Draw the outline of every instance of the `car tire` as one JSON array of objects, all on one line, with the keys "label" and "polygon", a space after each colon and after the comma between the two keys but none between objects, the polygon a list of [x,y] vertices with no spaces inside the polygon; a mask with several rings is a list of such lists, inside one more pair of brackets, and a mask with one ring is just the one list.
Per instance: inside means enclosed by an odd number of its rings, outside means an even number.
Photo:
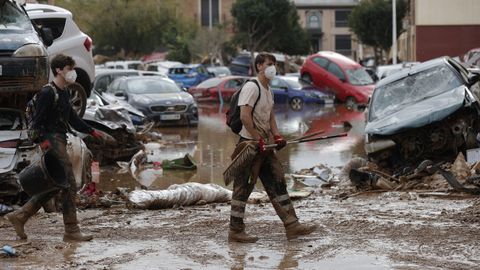
[{"label": "car tire", "polygon": [[350,96],[346,98],[345,102],[345,106],[348,108],[354,108],[357,104],[357,102],[355,98],[351,96]]},{"label": "car tire", "polygon": [[299,111],[303,109],[304,101],[299,97],[295,97],[290,100],[290,105],[292,109],[292,110]]},{"label": "car tire", "polygon": [[301,80],[309,84],[312,84],[313,83],[310,74],[306,73],[305,73],[301,75]]},{"label": "car tire", "polygon": [[84,115],[86,108],[86,103],[87,97],[84,89],[81,85],[77,83],[74,83],[67,86],[67,90],[69,91],[71,104],[73,109],[77,114],[80,118]]}]

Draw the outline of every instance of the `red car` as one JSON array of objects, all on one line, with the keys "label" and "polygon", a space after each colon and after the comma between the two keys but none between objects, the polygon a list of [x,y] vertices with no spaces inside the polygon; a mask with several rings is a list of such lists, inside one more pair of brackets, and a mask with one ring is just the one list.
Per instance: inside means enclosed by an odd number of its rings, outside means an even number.
[{"label": "red car", "polygon": [[338,100],[345,102],[347,106],[352,106],[356,104],[367,104],[369,96],[372,94],[374,87],[374,82],[362,66],[356,62],[347,57],[337,53],[328,51],[322,51],[316,54],[308,56],[303,65],[300,72],[303,80],[323,89],[328,89],[335,93]]},{"label": "red car", "polygon": [[219,101],[218,93],[220,92],[224,100],[229,100],[234,93],[240,88],[249,77],[239,76],[227,76],[225,77],[217,77],[209,79],[201,83],[196,86],[190,88],[188,91],[197,101]]}]

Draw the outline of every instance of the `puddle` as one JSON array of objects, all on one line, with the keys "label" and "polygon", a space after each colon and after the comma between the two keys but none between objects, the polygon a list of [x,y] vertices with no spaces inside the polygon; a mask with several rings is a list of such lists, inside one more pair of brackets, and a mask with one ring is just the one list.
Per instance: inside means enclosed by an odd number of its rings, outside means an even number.
[{"label": "puddle", "polygon": [[[150,170],[144,173],[141,185],[151,189],[163,189],[173,184],[179,184],[192,181],[203,183],[215,183],[223,186],[223,173],[230,161],[230,156],[239,137],[232,133],[225,124],[225,108],[221,109],[218,104],[201,105],[199,109],[200,118],[198,127],[185,127],[161,128],[154,130],[161,134],[166,141],[163,145],[152,143],[148,149],[149,153],[154,153],[155,156],[149,159],[159,162],[164,159],[173,159],[182,157],[187,153],[193,156],[197,163],[197,171],[155,170]],[[275,112],[277,121],[280,131],[286,139],[291,139],[302,135],[307,132],[311,133],[322,130],[325,132],[321,135],[330,135],[344,132],[342,122],[347,121],[354,127],[348,132],[348,137],[337,138],[328,140],[291,145],[280,151],[278,155],[286,172],[292,172],[322,163],[331,166],[340,166],[347,162],[353,155],[364,155],[363,146],[364,112],[347,110],[343,105],[338,105],[329,107],[314,105],[306,106],[300,111],[291,110],[288,106],[277,106]],[[140,186],[129,174],[117,174],[118,167],[114,166],[102,167],[100,188],[104,190],[112,190],[119,186],[133,188]]]}]

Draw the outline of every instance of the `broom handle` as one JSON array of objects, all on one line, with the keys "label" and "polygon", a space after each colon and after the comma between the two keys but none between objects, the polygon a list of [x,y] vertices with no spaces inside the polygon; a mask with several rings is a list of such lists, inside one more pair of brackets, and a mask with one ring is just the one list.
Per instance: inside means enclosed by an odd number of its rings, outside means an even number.
[{"label": "broom handle", "polygon": [[[312,141],[314,141],[328,139],[347,136],[348,133],[342,133],[338,134],[319,137],[313,138],[304,139],[292,141],[288,141],[287,144],[287,145],[291,144],[307,142]],[[277,146],[277,144],[268,144],[270,145],[265,145],[266,148],[273,148]]]},{"label": "broom handle", "polygon": [[307,135],[296,138],[291,141],[296,141],[306,139],[320,134],[324,133],[324,130],[320,130],[320,131],[315,132]]}]

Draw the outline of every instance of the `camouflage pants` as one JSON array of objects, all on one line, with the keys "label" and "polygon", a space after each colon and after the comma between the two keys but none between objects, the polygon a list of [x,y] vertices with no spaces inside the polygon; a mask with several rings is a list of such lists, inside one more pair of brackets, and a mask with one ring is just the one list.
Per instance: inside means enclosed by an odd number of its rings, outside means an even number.
[{"label": "camouflage pants", "polygon": [[46,138],[48,139],[52,147],[49,151],[53,151],[55,155],[64,169],[66,179],[62,183],[65,187],[60,190],[56,190],[35,195],[29,201],[38,206],[43,205],[56,195],[59,191],[61,194],[62,210],[64,222],[66,224],[70,223],[75,224],[77,223],[75,199],[76,189],[76,183],[73,172],[71,163],[68,156],[66,146],[67,142],[66,135],[57,133],[55,134],[47,134]]},{"label": "camouflage pants", "polygon": [[[280,162],[277,158],[274,152],[269,152],[266,156],[262,156],[257,162],[261,162],[259,169],[258,175],[262,183],[277,214],[285,225],[288,225],[297,221],[298,219],[287,191],[283,168]],[[243,231],[245,227],[243,220],[244,219],[246,203],[254,187],[256,179],[249,179],[253,171],[245,172],[244,177],[235,178],[233,186],[233,192],[231,204],[230,230],[239,232]],[[246,140],[241,138],[240,142]]]}]

